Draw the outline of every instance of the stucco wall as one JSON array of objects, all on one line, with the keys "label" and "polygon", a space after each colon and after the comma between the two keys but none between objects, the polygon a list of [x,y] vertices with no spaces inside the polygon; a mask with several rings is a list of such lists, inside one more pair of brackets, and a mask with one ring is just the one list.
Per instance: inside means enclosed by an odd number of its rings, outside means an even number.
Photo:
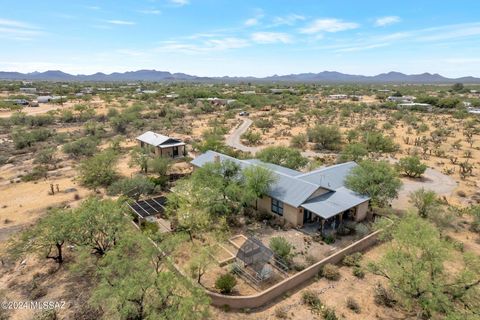
[{"label": "stucco wall", "polygon": [[[162,149],[158,147],[155,149],[155,153],[157,156],[168,157],[172,157],[173,151],[173,147],[165,148]],[[178,146],[178,156],[181,157],[184,155],[185,147],[185,146],[181,145],[183,146]]]},{"label": "stucco wall", "polygon": [[278,219],[282,219],[291,224],[295,226],[299,226],[302,225],[303,219],[303,214],[300,210],[285,203],[283,205],[284,210],[283,217],[276,214],[271,211],[271,198],[267,196],[263,196],[265,197],[258,199],[258,209],[268,212]]},{"label": "stucco wall", "polygon": [[216,293],[206,290],[207,294],[211,299],[213,305],[221,307],[226,305],[233,309],[252,308],[260,307],[285,294],[290,290],[298,286],[308,280],[316,276],[324,265],[329,263],[334,264],[339,262],[347,255],[364,250],[372,246],[377,240],[380,231],[377,231],[358,241],[338,252],[324,259],[296,274],[257,294],[248,296],[228,296]]},{"label": "stucco wall", "polygon": [[360,221],[364,220],[367,216],[368,208],[368,201],[367,201],[363,203],[362,203],[356,207],[355,221]]}]

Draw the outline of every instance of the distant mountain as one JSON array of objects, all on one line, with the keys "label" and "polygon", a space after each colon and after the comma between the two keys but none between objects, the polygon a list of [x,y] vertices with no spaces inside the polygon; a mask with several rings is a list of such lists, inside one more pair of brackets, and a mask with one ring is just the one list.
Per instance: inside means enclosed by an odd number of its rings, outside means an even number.
[{"label": "distant mountain", "polygon": [[471,76],[459,78],[447,78],[437,74],[426,73],[409,75],[398,72],[394,72],[384,73],[373,76],[353,75],[332,71],[325,71],[318,73],[306,73],[283,75],[275,75],[261,78],[257,77],[200,77],[183,73],[172,73],[164,71],[150,70],[146,70],[130,71],[121,73],[117,72],[109,74],[99,72],[91,75],[73,75],[57,70],[51,70],[43,72],[22,73],[16,72],[0,72],[0,79],[9,80],[33,80],[56,81],[94,81],[105,82],[128,81],[145,81],[149,82],[164,81],[183,81],[206,82],[236,82],[240,81],[249,82],[261,81],[266,82],[308,82],[331,83],[414,83],[418,84],[453,83],[457,82],[470,83],[480,83],[480,78],[471,77]]}]

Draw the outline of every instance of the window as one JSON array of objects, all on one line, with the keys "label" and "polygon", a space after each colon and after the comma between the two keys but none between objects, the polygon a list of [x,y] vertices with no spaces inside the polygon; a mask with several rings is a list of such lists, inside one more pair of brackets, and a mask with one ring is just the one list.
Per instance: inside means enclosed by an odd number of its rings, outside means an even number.
[{"label": "window", "polygon": [[281,216],[283,216],[283,202],[280,201],[276,199],[272,198],[271,201],[271,211]]}]

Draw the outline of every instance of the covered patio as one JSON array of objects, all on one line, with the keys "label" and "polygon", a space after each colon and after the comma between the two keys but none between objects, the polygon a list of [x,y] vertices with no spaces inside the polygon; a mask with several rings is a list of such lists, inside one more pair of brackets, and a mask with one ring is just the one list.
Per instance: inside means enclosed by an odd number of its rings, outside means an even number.
[{"label": "covered patio", "polygon": [[358,206],[366,202],[370,199],[367,197],[360,196],[345,188],[341,188],[334,192],[329,192],[312,199],[302,205],[304,217],[303,218],[303,228],[305,231],[314,233],[319,232],[323,235],[334,232],[346,221],[356,221]]}]

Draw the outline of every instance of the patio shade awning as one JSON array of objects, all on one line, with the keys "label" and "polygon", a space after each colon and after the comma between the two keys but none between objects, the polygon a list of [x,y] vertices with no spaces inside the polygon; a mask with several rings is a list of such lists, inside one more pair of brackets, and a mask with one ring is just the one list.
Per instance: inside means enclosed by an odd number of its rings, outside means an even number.
[{"label": "patio shade awning", "polygon": [[364,202],[369,200],[369,198],[358,194],[346,188],[342,187],[332,191],[324,194],[314,198],[302,204],[302,207],[310,211],[316,215],[324,219],[328,219],[334,216],[350,209]]}]

